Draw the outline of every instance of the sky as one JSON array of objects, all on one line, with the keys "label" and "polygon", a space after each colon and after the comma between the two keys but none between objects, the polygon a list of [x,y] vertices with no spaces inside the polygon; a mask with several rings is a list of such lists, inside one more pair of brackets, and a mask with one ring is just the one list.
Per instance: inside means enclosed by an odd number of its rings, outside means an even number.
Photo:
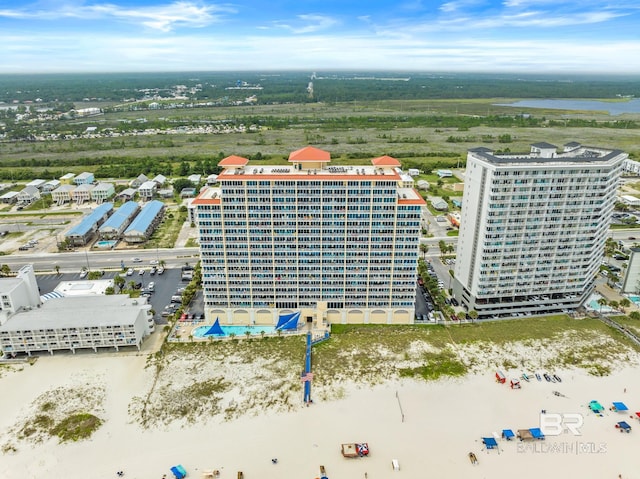
[{"label": "sky", "polygon": [[172,71],[351,70],[392,70],[399,71],[640,74],[640,2],[636,0],[474,0],[240,0],[224,2],[204,0],[44,0],[33,2],[18,0],[0,0],[0,73],[115,72]]}]

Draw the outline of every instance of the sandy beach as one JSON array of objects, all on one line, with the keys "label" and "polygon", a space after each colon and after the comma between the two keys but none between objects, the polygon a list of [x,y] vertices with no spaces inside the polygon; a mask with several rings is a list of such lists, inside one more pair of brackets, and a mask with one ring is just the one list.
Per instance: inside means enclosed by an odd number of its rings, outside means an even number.
[{"label": "sandy beach", "polygon": [[[0,477],[10,479],[53,477],[106,479],[116,477],[116,471],[123,470],[127,479],[161,479],[175,464],[182,464],[191,477],[201,477],[204,470],[219,469],[222,478],[236,478],[239,470],[247,477],[315,478],[320,476],[319,466],[324,464],[328,477],[371,478],[404,477],[408,478],[441,477],[518,478],[560,477],[560,473],[577,477],[622,478],[640,477],[640,421],[628,418],[640,409],[639,367],[619,368],[607,377],[594,377],[579,369],[558,371],[563,383],[523,382],[520,391],[495,382],[492,371],[431,382],[412,380],[388,381],[376,386],[346,384],[340,399],[328,400],[316,399],[309,408],[299,403],[291,411],[273,412],[267,409],[255,415],[247,415],[227,421],[219,414],[192,423],[176,422],[144,428],[131,418],[130,408],[135,397],[144,396],[154,378],[145,355],[104,354],[44,356],[34,364],[2,368],[0,406],[3,450]],[[58,388],[73,389],[87,394],[87,403],[105,423],[88,440],[61,444],[51,437],[40,443],[16,439],[16,424],[33,413],[37,398]],[[585,416],[580,437],[567,434],[532,443],[498,440],[499,450],[485,450],[480,439],[504,428],[516,429],[538,427],[540,409],[561,413],[581,413]],[[348,459],[339,454],[342,442],[368,442],[371,452],[370,457]],[[595,398],[606,408],[602,418],[590,413],[586,404]],[[624,401],[631,410],[623,414],[607,410],[613,401]],[[625,418],[635,430],[623,435],[613,425]],[[474,451],[480,464],[472,466],[466,454]],[[401,471],[392,471],[391,459],[398,459]],[[508,379],[522,371],[506,371]],[[552,391],[561,392],[565,397],[557,397]]]}]

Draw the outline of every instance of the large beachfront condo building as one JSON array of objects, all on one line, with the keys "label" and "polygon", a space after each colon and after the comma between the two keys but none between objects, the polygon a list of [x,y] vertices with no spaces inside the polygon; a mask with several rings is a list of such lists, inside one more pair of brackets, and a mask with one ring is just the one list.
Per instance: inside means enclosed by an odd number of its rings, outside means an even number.
[{"label": "large beachfront condo building", "polygon": [[621,151],[570,143],[558,152],[556,147],[547,143],[533,144],[529,154],[497,154],[487,148],[476,148],[468,152],[462,210],[453,285],[454,295],[469,310],[477,310],[479,317],[518,316],[575,310],[590,296],[601,263],[623,161],[628,156]]},{"label": "large beachfront condo building", "polygon": [[308,146],[290,154],[288,166],[249,165],[247,159],[235,156],[225,158],[219,163],[224,169],[217,179],[221,187],[205,189],[194,201],[198,223],[206,317],[228,324],[276,324],[279,315],[300,312],[303,321],[321,323],[413,323],[421,207],[425,204],[414,189],[402,187],[398,160],[387,156],[373,159],[370,166],[330,166],[330,153]]}]

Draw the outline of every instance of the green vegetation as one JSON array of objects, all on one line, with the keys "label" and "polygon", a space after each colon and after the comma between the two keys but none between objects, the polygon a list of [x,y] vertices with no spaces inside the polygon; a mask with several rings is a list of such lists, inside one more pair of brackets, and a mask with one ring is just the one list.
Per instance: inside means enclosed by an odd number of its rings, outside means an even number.
[{"label": "green vegetation", "polygon": [[467,371],[466,366],[457,358],[453,352],[449,351],[444,351],[437,353],[425,353],[423,356],[424,365],[413,368],[400,368],[399,373],[400,377],[420,377],[426,380],[436,380],[443,376],[452,376],[450,377],[463,376]]},{"label": "green vegetation", "polygon": [[144,248],[148,249],[163,248],[173,248],[180,232],[182,225],[187,220],[187,213],[185,209],[178,209],[174,207],[166,210],[164,218],[162,222],[154,232],[149,240],[145,243]]},{"label": "green vegetation", "polygon": [[67,417],[54,426],[51,430],[51,434],[57,436],[61,442],[76,441],[89,438],[102,424],[102,420],[94,415],[86,413],[76,413]]}]

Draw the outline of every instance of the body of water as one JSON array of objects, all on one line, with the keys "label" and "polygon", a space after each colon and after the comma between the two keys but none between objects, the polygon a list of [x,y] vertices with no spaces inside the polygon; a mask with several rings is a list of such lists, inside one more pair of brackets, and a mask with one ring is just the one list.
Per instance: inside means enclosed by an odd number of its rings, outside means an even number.
[{"label": "body of water", "polygon": [[587,111],[599,111],[606,112],[613,116],[628,113],[640,113],[640,99],[631,99],[627,101],[605,102],[607,101],[589,100],[555,99],[532,99],[530,100],[522,100],[512,103],[506,103],[494,104],[497,106],[501,106],[550,109]]}]

